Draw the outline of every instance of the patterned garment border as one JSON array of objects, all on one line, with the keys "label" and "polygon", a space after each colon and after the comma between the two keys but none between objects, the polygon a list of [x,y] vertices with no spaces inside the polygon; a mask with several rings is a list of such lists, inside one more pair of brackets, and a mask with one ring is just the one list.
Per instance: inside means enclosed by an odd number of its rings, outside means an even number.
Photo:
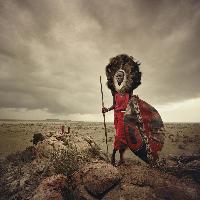
[{"label": "patterned garment border", "polygon": [[143,139],[146,145],[147,155],[148,160],[150,164],[155,164],[155,160],[152,154],[152,153],[149,142],[148,141],[148,137],[144,134],[145,130],[143,120],[141,115],[140,110],[137,99],[139,98],[137,96],[133,96],[132,104],[134,108],[134,110],[136,114],[138,122],[138,128]]}]

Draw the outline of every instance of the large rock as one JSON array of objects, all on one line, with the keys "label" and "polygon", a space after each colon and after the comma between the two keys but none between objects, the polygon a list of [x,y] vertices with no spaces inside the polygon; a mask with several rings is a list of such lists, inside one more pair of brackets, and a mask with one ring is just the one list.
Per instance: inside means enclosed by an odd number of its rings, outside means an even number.
[{"label": "large rock", "polygon": [[81,154],[86,153],[88,157],[97,157],[103,160],[107,159],[105,155],[102,151],[96,144],[92,138],[88,137],[84,137],[80,135],[63,135],[56,133],[58,134],[48,137],[46,137],[46,139],[40,142],[35,146],[36,150],[35,151],[36,157],[42,158],[43,157],[50,158],[53,154],[65,151],[75,150],[76,152],[77,153],[81,155]]},{"label": "large rock", "polygon": [[37,144],[36,149],[36,156],[41,158],[42,157],[50,158],[52,155],[52,154],[61,150],[65,150],[66,148],[66,146],[65,146],[63,141],[60,141],[55,138],[57,137],[53,137],[53,136],[49,138],[48,138],[41,142]]},{"label": "large rock", "polygon": [[61,191],[65,186],[66,188],[66,182],[67,178],[65,176],[61,175],[56,175],[47,178],[43,180],[34,192],[33,200],[63,200],[63,195],[62,197]]},{"label": "large rock", "polygon": [[103,163],[98,163],[92,164],[85,168],[84,171],[83,183],[86,189],[90,193],[95,196],[97,196],[101,195],[107,191],[115,185],[120,181],[121,177],[117,169],[110,164],[109,164],[102,162]]},{"label": "large rock", "polygon": [[121,177],[117,169],[118,168],[113,167],[112,165],[102,161],[97,161],[99,162],[93,163],[85,167],[78,172],[74,174],[73,178],[72,176],[72,181],[74,184],[72,188],[74,195],[78,199],[82,199],[83,197],[86,199],[93,199],[101,197],[112,188],[120,182]]}]

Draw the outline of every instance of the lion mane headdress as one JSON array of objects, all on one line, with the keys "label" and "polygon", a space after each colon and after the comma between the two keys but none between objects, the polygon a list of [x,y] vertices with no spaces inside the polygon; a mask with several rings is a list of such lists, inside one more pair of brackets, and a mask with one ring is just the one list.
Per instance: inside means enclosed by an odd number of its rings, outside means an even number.
[{"label": "lion mane headdress", "polygon": [[[131,56],[129,56],[125,54],[120,54],[122,55],[118,55],[115,57],[111,58],[109,63],[106,67],[107,85],[110,90],[111,90],[113,96],[116,92],[125,93],[132,93],[132,91],[138,87],[141,83],[141,76],[142,74],[139,69],[140,63],[137,61]],[[116,85],[116,81],[115,76],[117,72],[118,72],[121,71],[124,73],[124,80],[121,87],[117,87]]]}]

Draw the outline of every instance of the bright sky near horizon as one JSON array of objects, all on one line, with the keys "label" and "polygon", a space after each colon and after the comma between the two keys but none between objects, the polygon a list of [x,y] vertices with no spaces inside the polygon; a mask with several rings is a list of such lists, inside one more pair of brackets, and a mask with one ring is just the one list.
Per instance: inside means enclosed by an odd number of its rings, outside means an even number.
[{"label": "bright sky near horizon", "polygon": [[[165,122],[199,122],[200,104],[200,54],[200,1],[194,0],[183,1],[163,0],[100,0],[59,0],[55,1],[45,0],[0,0],[0,110],[0,119],[41,119],[54,118],[87,121],[102,121],[99,76],[102,74],[105,105],[110,106],[112,102],[112,96],[106,85],[105,68],[111,57],[124,53],[131,55],[141,62],[142,84],[134,92],[142,99],[154,106],[159,112]],[[107,114],[107,121],[113,121],[113,111]]]}]

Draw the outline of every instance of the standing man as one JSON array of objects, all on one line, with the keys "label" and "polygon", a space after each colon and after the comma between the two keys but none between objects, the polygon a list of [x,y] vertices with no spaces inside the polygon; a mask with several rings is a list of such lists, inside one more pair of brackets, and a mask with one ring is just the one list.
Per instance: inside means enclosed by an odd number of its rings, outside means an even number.
[{"label": "standing man", "polygon": [[106,66],[107,86],[111,90],[113,97],[113,104],[110,108],[103,107],[101,112],[105,113],[109,111],[114,109],[114,125],[116,130],[113,147],[113,151],[111,159],[111,163],[115,166],[115,155],[118,150],[120,154],[120,160],[118,165],[124,163],[124,153],[127,147],[144,161],[150,164],[154,165],[158,157],[157,152],[161,150],[163,145],[163,123],[161,118],[156,109],[140,99],[138,96],[133,95],[133,90],[137,88],[141,83],[141,73],[139,69],[139,62],[134,61],[133,57],[124,54],[115,57],[111,59],[109,64]]},{"label": "standing man", "polygon": [[[115,155],[118,150],[120,154],[120,160],[118,164],[119,165],[123,163],[124,163],[124,153],[127,147],[127,143],[124,131],[125,130],[124,123],[124,115],[129,101],[132,96],[133,89],[134,89],[140,84],[141,76],[141,72],[139,72],[139,64],[136,62],[134,62],[133,58],[128,56],[129,55],[120,55],[111,59],[110,63],[106,66],[106,73],[108,82],[107,83],[109,89],[111,89],[113,97],[113,105],[109,108],[103,108],[102,111],[104,113],[114,109],[114,124],[116,132],[113,146],[113,151],[111,159],[111,163],[115,166]],[[130,76],[127,72],[131,73],[131,78]],[[133,80],[133,76],[135,76],[135,79]]]},{"label": "standing man", "polygon": [[[125,151],[127,147],[127,144],[124,132],[124,114],[126,110],[131,94],[125,92],[120,92],[120,90],[117,90],[114,95],[113,98],[113,105],[109,108],[103,108],[102,111],[103,113],[110,111],[114,109],[114,124],[116,131],[114,142],[114,146],[112,155],[111,160],[111,162],[114,166],[115,164],[115,155],[118,150],[120,154],[120,160],[118,164],[119,165],[123,163],[124,163],[124,158],[123,156]],[[116,83],[116,87],[122,87],[125,82],[126,78],[125,77],[125,72],[122,70],[120,70],[116,72],[115,79]]]}]

